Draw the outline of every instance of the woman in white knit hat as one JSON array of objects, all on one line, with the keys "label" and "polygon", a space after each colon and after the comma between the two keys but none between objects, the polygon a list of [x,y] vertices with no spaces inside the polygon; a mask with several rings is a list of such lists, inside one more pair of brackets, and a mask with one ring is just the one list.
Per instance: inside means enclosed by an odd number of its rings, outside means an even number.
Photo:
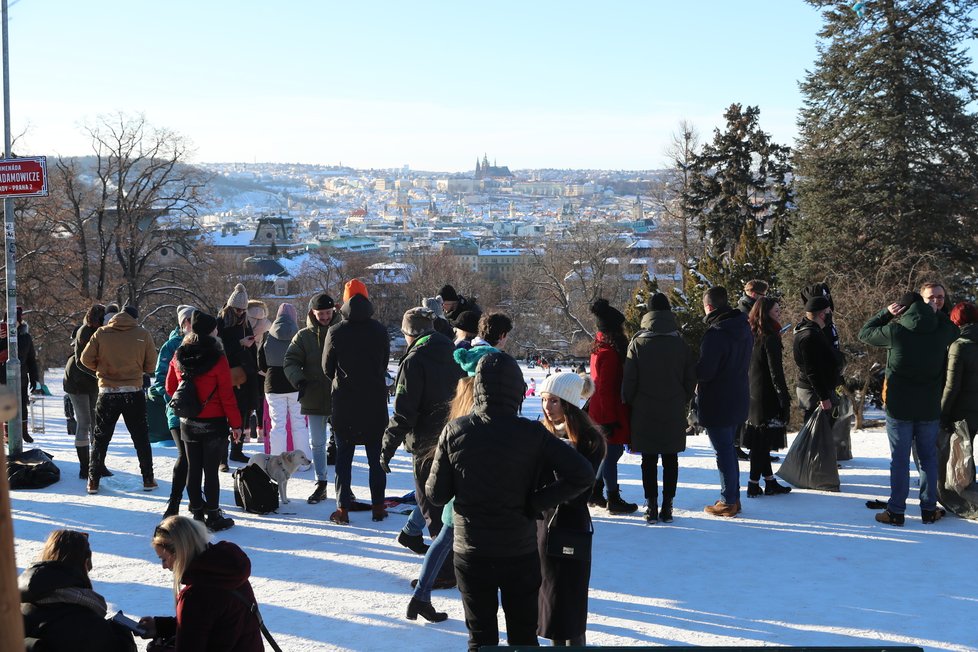
[{"label": "woman in white knit hat", "polygon": [[[555,646],[584,646],[587,622],[589,585],[591,562],[589,553],[586,559],[570,559],[548,556],[546,547],[548,526],[557,512],[561,527],[582,531],[593,531],[588,505],[589,493],[585,493],[544,513],[538,528],[538,542],[541,565],[542,582],[539,593],[538,635],[552,640]],[[540,389],[543,411],[543,423],[548,430],[571,445],[588,460],[596,472],[605,454],[605,438],[597,426],[578,405],[593,394],[594,385],[590,377],[570,372],[562,372],[546,377]]]}]

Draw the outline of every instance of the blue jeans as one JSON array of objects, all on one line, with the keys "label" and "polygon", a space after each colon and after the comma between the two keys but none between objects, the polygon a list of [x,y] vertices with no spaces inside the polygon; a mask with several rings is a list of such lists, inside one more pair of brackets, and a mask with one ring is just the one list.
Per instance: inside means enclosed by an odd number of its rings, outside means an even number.
[{"label": "blue jeans", "polygon": [[[438,576],[446,559],[453,548],[454,536],[454,527],[445,525],[434,540],[425,555],[421,567],[419,579],[412,598],[425,602],[430,602],[433,583]],[[420,513],[420,509],[415,511]]]},{"label": "blue jeans", "polygon": [[737,425],[725,426],[707,427],[706,432],[716,452],[716,458],[720,477],[721,499],[728,505],[734,505],[739,499],[739,469],[736,451],[734,444],[736,434],[738,429]]},{"label": "blue jeans", "polygon": [[606,454],[597,471],[597,476],[603,480],[608,492],[619,490],[618,481],[618,462],[624,453],[624,445],[608,443]]},{"label": "blue jeans", "polygon": [[407,536],[421,536],[426,523],[425,515],[417,505],[412,511],[407,522],[402,530]]},{"label": "blue jeans", "polygon": [[[337,448],[335,470],[335,484],[338,507],[349,509],[353,501],[352,482],[352,466],[356,445],[352,443],[351,438],[337,434],[336,438]],[[375,438],[372,442],[365,445],[367,459],[369,467],[369,486],[372,505],[383,505],[385,500],[386,480],[386,474],[381,465],[381,443],[380,438]]]},{"label": "blue jeans", "polygon": [[937,436],[939,429],[939,421],[916,421],[900,420],[886,416],[886,429],[891,453],[890,472],[890,498],[886,509],[892,514],[905,514],[910,481],[909,463],[911,448],[914,444],[919,459],[920,495],[920,509],[931,511],[936,510],[937,454]]},{"label": "blue jeans", "polygon": [[327,482],[326,444],[327,442],[327,417],[322,415],[307,415],[308,420],[311,452],[317,481]]}]

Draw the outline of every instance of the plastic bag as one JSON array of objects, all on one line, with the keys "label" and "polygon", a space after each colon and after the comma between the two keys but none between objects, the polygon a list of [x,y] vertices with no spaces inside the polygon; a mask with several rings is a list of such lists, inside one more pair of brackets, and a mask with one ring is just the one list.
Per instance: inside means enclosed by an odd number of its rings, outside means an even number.
[{"label": "plastic bag", "polygon": [[850,398],[847,394],[841,393],[838,405],[833,408],[833,415],[835,420],[832,426],[833,439],[835,443],[837,461],[847,461],[853,459],[851,448],[851,419],[854,413],[852,402]]},{"label": "plastic bag", "polygon": [[826,491],[840,491],[840,482],[835,451],[835,442],[833,437],[831,415],[819,408],[814,413],[795,438],[778,471],[777,475],[790,484],[796,487]]},{"label": "plastic bag", "polygon": [[964,518],[978,520],[978,483],[975,483],[975,466],[972,443],[969,429],[966,420],[955,422],[953,430],[942,428],[938,435],[938,500],[948,511]]}]

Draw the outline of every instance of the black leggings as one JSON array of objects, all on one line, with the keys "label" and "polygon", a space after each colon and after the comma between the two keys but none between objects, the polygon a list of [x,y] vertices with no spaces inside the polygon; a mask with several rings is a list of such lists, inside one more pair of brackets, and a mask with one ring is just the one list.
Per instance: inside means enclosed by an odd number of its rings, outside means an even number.
[{"label": "black leggings", "polygon": [[646,499],[650,505],[657,503],[658,497],[657,466],[658,459],[661,455],[663,471],[663,499],[671,501],[675,496],[678,479],[678,454],[662,454],[651,453],[642,455],[641,465],[643,486]]},{"label": "black leggings", "polygon": [[[226,451],[226,441],[227,421],[222,424],[214,424],[214,431],[206,434],[198,432],[193,433],[194,441],[183,441],[187,458],[187,489],[191,511],[203,509],[218,510],[220,493],[219,469],[222,451]],[[182,421],[183,436],[187,435],[187,423]],[[200,490],[203,483],[203,496]]]}]

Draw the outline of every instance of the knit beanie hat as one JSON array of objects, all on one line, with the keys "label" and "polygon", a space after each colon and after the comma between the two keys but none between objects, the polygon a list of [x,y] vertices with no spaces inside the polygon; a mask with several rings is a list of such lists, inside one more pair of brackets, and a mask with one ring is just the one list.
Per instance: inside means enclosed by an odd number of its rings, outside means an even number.
[{"label": "knit beanie hat", "polygon": [[654,311],[667,311],[671,310],[671,306],[667,296],[656,291],[651,298],[650,303],[650,309]]},{"label": "knit beanie hat", "polygon": [[191,326],[192,332],[200,336],[209,335],[217,328],[217,321],[215,317],[196,309],[191,319]]},{"label": "knit beanie hat", "polygon": [[277,316],[282,316],[284,315],[290,317],[293,321],[297,321],[297,311],[295,307],[290,303],[284,303],[279,306],[277,312]]},{"label": "knit beanie hat", "polygon": [[182,304],[177,307],[177,320],[178,326],[182,326],[184,321],[192,318],[192,316],[196,309],[193,305]]},{"label": "knit beanie hat", "polygon": [[596,318],[598,329],[603,331],[616,330],[624,323],[625,319],[624,315],[619,311],[611,306],[606,299],[599,298],[592,305],[590,309]]},{"label": "knit beanie hat", "polygon": [[126,305],[123,309],[123,311],[134,319],[138,319],[139,316],[138,311],[135,307],[130,305]]},{"label": "knit beanie hat", "polygon": [[366,286],[358,279],[354,279],[348,282],[347,282],[344,288],[343,301],[345,303],[349,301],[354,295],[361,295],[365,298],[370,298]]},{"label": "knit beanie hat", "polygon": [[592,395],[594,390],[594,384],[590,377],[585,375],[571,372],[561,372],[547,377],[540,388],[540,394],[551,394],[560,398],[572,405],[579,407],[581,399],[586,399]]},{"label": "knit beanie hat", "polygon": [[453,353],[454,359],[467,374],[470,378],[476,376],[476,371],[479,360],[488,353],[499,351],[495,347],[489,346],[477,346],[469,349],[455,349]]},{"label": "knit beanie hat", "polygon": [[444,319],[445,317],[442,297],[437,296],[435,297],[423,298],[421,302],[421,307],[431,310],[435,319]]},{"label": "knit beanie hat", "polygon": [[478,333],[479,329],[479,322],[481,317],[481,313],[477,311],[464,311],[452,322],[452,326],[466,333]]},{"label": "knit beanie hat", "polygon": [[460,298],[453,286],[446,284],[440,289],[439,295],[443,301],[459,301]]},{"label": "knit beanie hat", "polygon": [[828,299],[823,296],[814,296],[808,300],[805,306],[805,311],[809,313],[814,313],[822,311],[830,307],[830,303]]},{"label": "knit beanie hat", "polygon": [[245,310],[248,308],[248,296],[245,286],[239,283],[235,287],[228,299],[226,305],[230,307]]},{"label": "knit beanie hat", "polygon": [[417,337],[433,329],[434,314],[430,310],[420,307],[415,307],[407,310],[403,315],[401,327],[401,332],[406,336]]},{"label": "knit beanie hat", "polygon": [[917,302],[923,303],[923,298],[919,293],[910,291],[904,294],[897,302],[900,305],[909,308],[913,304]]},{"label": "knit beanie hat", "polygon": [[309,303],[309,310],[325,310],[335,308],[335,303],[332,297],[324,292],[316,294],[312,297]]}]

